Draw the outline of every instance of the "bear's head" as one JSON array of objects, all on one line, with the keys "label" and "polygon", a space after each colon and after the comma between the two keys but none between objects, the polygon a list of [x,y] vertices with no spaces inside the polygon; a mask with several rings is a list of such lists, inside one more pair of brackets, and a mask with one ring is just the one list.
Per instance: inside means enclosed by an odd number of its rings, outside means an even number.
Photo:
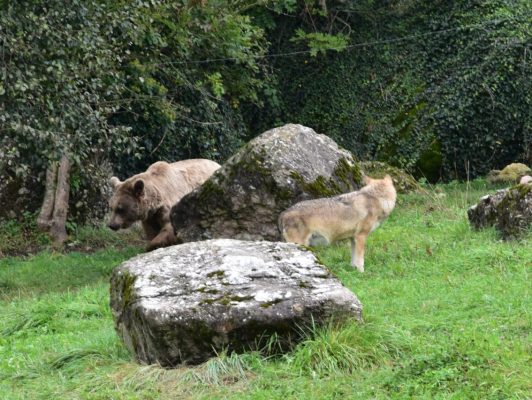
[{"label": "bear's head", "polygon": [[113,230],[125,229],[129,227],[135,222],[142,219],[143,215],[141,207],[141,201],[144,194],[144,182],[141,178],[134,181],[128,181],[122,182],[116,177],[111,177],[110,182],[114,190],[113,196],[110,198],[109,204],[111,215],[108,227]]}]

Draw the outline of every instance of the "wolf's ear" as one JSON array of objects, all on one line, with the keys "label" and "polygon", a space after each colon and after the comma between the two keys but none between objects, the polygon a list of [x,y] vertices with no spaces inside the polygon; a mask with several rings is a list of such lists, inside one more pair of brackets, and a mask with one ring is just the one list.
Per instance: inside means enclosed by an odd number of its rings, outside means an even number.
[{"label": "wolf's ear", "polygon": [[384,178],[386,180],[393,183],[393,178],[388,174],[386,174]]},{"label": "wolf's ear", "polygon": [[114,190],[116,190],[121,183],[121,181],[115,176],[114,176],[110,178],[109,182]]},{"label": "wolf's ear", "polygon": [[140,198],[144,193],[144,181],[141,179],[140,179],[136,181],[133,187],[133,193],[135,197]]},{"label": "wolf's ear", "polygon": [[362,180],[364,184],[364,185],[368,185],[370,184],[372,180],[373,179],[366,175],[364,175],[362,176]]}]

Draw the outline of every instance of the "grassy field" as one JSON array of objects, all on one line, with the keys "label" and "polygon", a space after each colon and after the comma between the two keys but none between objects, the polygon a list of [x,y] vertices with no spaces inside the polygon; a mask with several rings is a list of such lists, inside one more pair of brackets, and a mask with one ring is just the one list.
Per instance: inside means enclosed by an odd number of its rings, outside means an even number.
[{"label": "grassy field", "polygon": [[532,301],[529,274],[532,264],[532,235],[517,243],[500,242],[494,230],[470,231],[464,210],[482,195],[493,190],[480,181],[469,184],[452,184],[431,188],[425,195],[415,194],[402,196],[391,218],[369,237],[365,274],[356,273],[349,265],[348,243],[319,250],[319,257],[343,283],[357,294],[364,306],[364,323],[318,330],[289,354],[269,358],[257,353],[221,356],[197,367],[165,370],[155,366],[139,366],[132,359],[115,334],[108,304],[108,277],[115,266],[140,251],[138,247],[113,246],[91,253],[74,252],[63,254],[46,251],[30,257],[0,259],[0,399],[162,399],[179,398],[202,399],[222,398],[233,399],[412,399],[523,399],[532,397],[531,350]]}]

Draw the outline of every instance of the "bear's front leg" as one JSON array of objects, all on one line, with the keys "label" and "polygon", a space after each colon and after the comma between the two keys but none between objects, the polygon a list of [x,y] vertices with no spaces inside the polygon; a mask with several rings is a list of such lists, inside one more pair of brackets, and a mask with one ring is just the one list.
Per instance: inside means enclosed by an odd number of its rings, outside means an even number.
[{"label": "bear's front leg", "polygon": [[161,230],[157,236],[150,241],[146,249],[148,252],[154,250],[158,248],[170,246],[178,243],[172,225],[168,222]]}]

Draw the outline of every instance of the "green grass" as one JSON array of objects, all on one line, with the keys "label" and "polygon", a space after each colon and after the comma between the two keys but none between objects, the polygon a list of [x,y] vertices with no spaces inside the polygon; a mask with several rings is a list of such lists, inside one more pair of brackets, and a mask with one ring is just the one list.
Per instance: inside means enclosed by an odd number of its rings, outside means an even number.
[{"label": "green grass", "polygon": [[470,185],[454,184],[431,188],[427,193],[402,196],[393,215],[368,239],[365,274],[359,274],[350,267],[348,243],[319,249],[319,257],[342,282],[357,294],[364,306],[365,323],[317,329],[292,352],[282,356],[268,357],[255,352],[239,355],[223,355],[197,367],[165,370],[157,366],[141,366],[134,363],[115,333],[108,304],[108,276],[114,267],[137,252],[135,248],[111,248],[90,254],[72,253],[67,254],[41,253],[28,259],[10,258],[0,260],[0,398],[5,399],[159,399],[179,398],[200,399],[226,398],[231,399],[390,399],[523,399],[531,397],[531,298],[529,272],[532,265],[532,238],[530,234],[519,242],[502,242],[493,229],[477,232],[470,230],[465,214],[466,207],[492,189],[480,181]]}]

